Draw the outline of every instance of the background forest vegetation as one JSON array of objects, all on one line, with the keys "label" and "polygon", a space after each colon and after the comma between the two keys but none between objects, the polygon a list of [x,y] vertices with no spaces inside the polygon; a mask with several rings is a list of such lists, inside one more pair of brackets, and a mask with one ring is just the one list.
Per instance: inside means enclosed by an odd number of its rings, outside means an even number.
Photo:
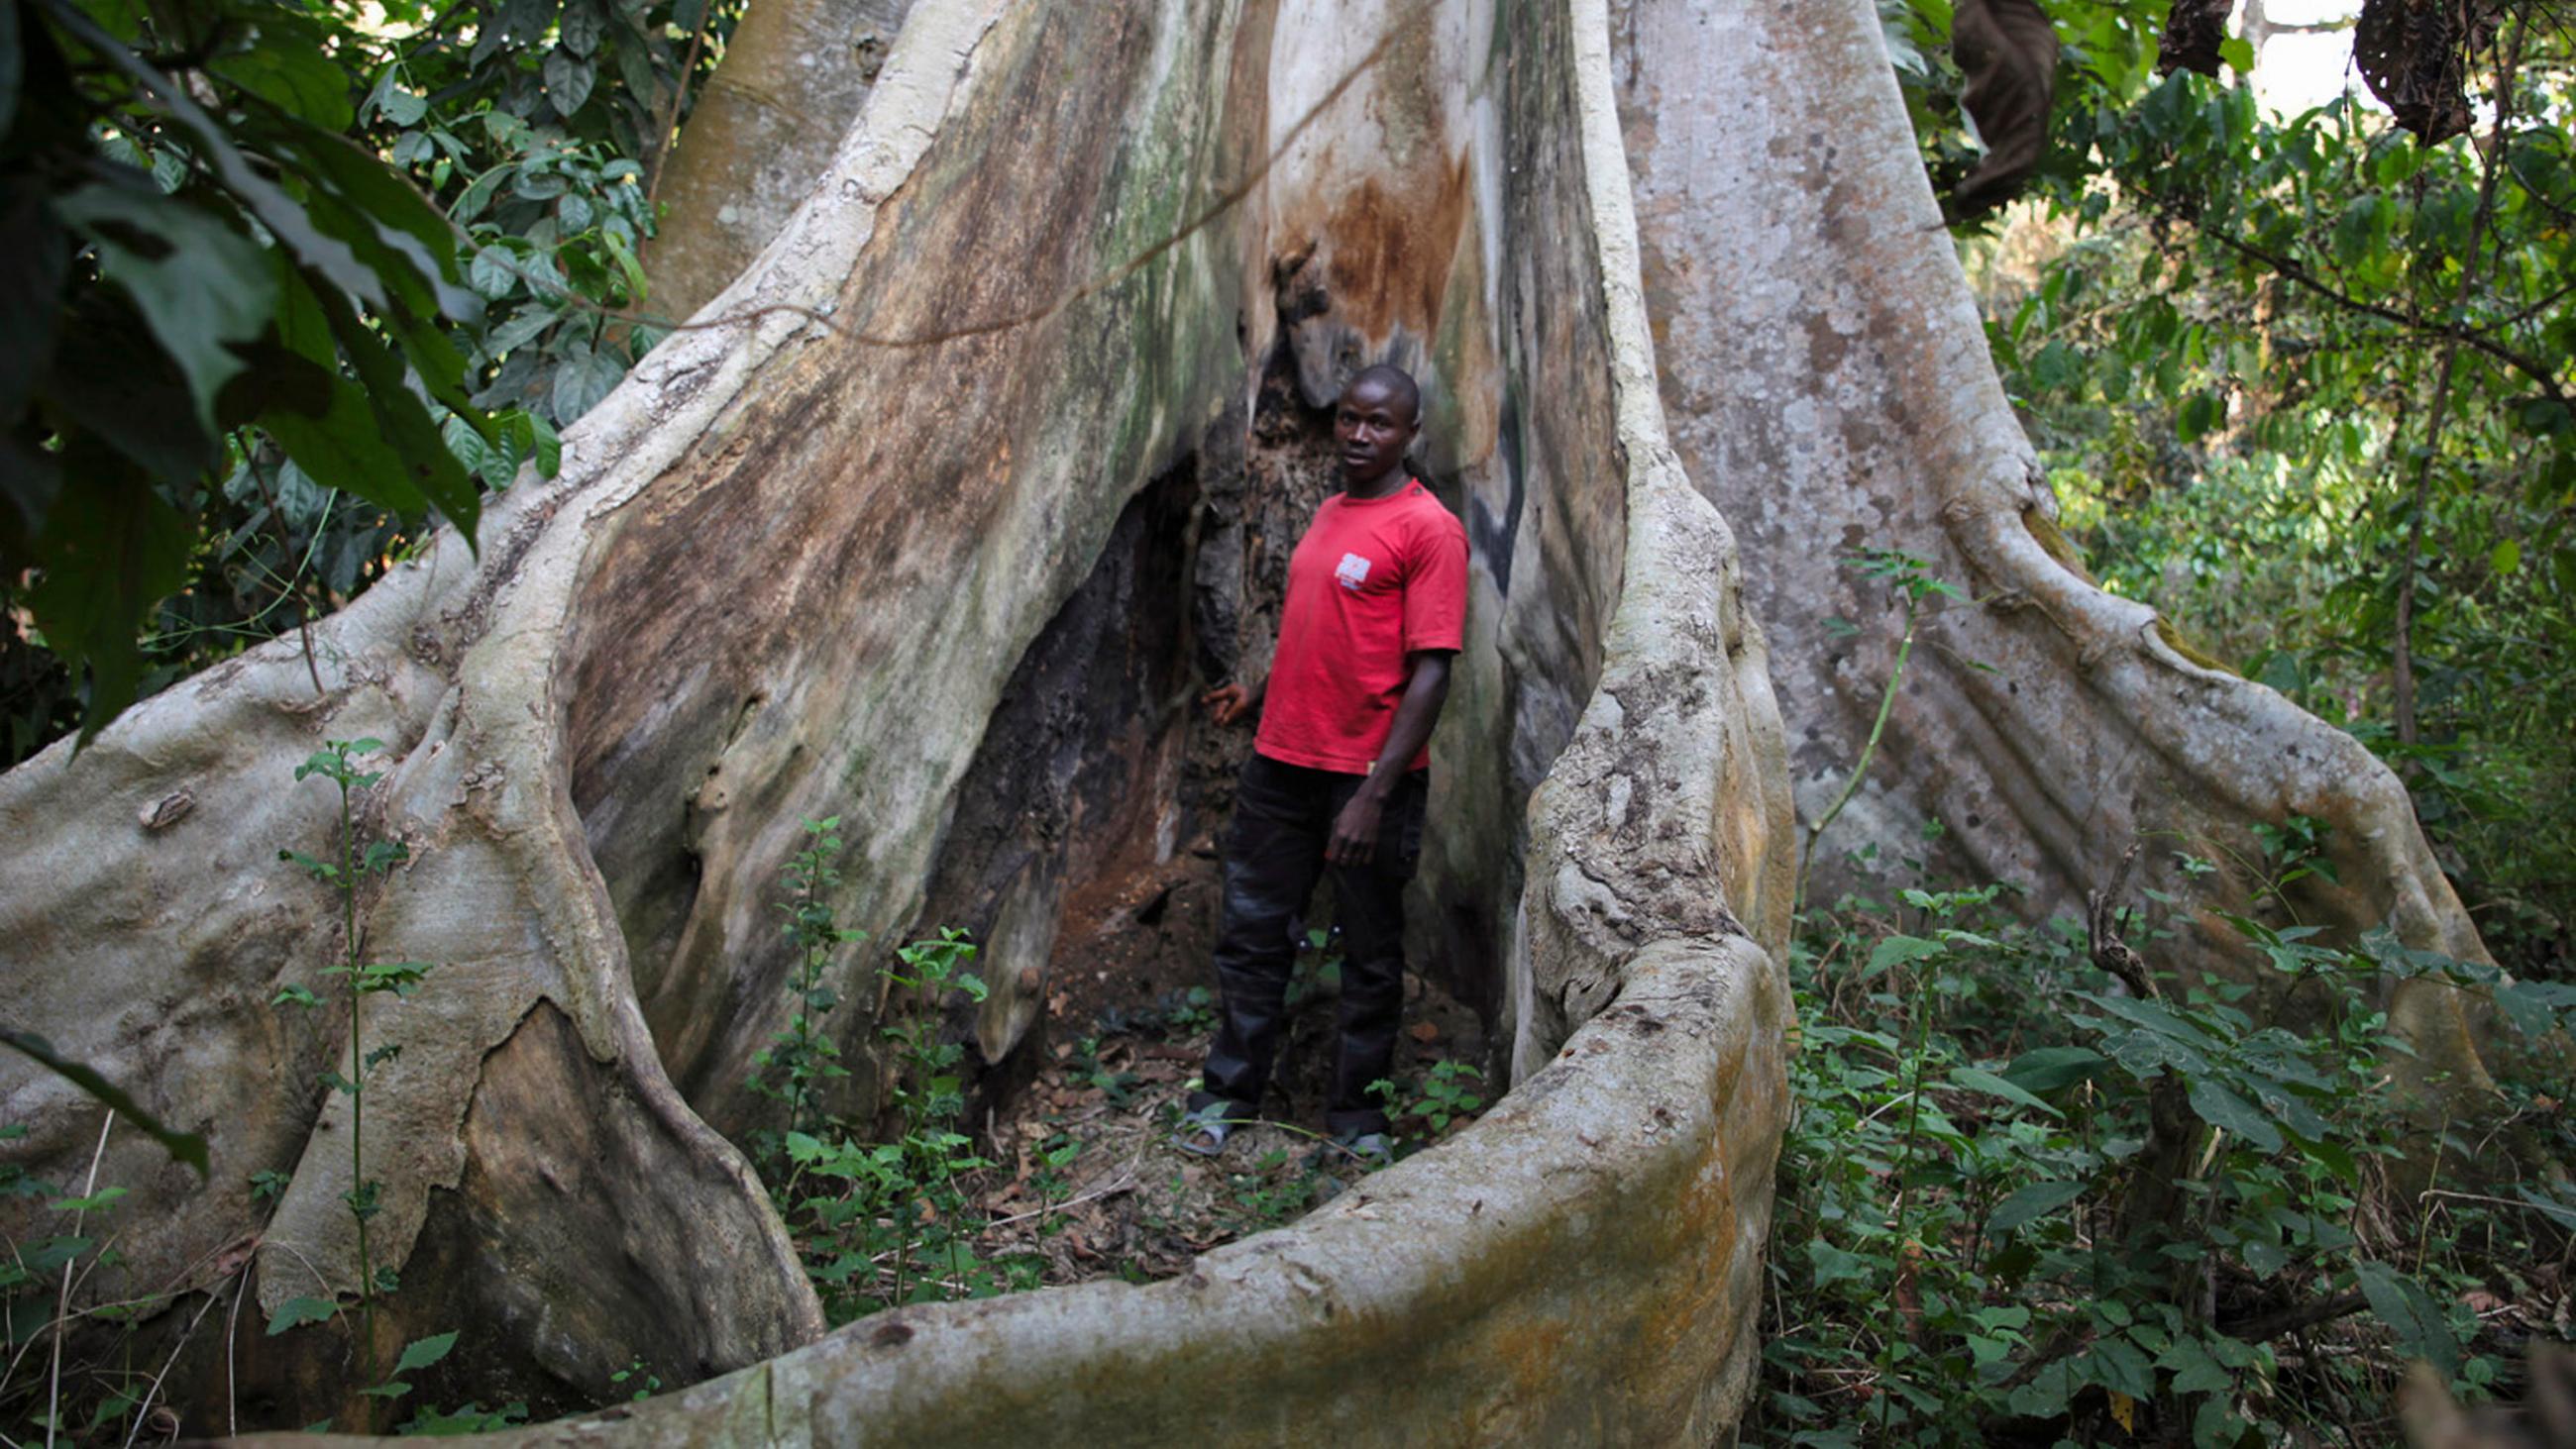
[{"label": "background forest vegetation", "polygon": [[[2234,990],[2157,979],[2161,900],[2103,921],[2016,925],[2000,884],[1927,879],[1907,860],[1876,861],[1883,889],[1810,905],[1798,959],[1801,1119],[1786,1150],[1766,1375],[1750,1440],[1823,1444],[2156,1437],[2205,1443],[2385,1441],[2400,1364],[2422,1359],[2461,1397],[2517,1393],[2524,1340],[2567,1337],[2576,1195],[2537,1169],[2572,1146],[2559,1084],[2505,1080],[2494,1121],[2422,1123],[2378,1092],[2390,1043],[2374,983],[2417,971],[2466,976],[2524,1029],[2552,1029],[2575,1004],[2576,441],[2565,359],[2576,355],[2576,36],[2557,10],[2490,8],[2467,53],[2467,126],[2428,142],[2358,95],[2284,112],[2257,100],[2257,45],[2238,33],[2217,76],[2158,71],[2162,0],[2049,0],[2062,49],[2047,149],[2022,202],[1958,227],[1993,349],[2063,506],[2067,545],[2111,589],[2155,604],[2195,655],[2274,686],[2391,761],[2509,981],[2377,940],[2337,945],[2247,922],[2259,962],[2306,994],[2294,1026],[2257,1022]],[[6,0],[0,90],[0,764],[14,764],[145,694],[346,604],[443,519],[466,529],[528,462],[551,473],[561,436],[663,333],[644,281],[659,162],[739,12],[708,0],[511,0],[369,4]],[[1887,38],[1936,186],[1946,191],[1977,162],[1945,0],[1881,0]],[[2408,1180],[2392,1164],[2428,1130],[2459,1156],[2531,1162],[2472,1188]],[[2321,863],[2297,820],[2268,837],[2264,876],[2281,885]],[[2138,980],[2104,966],[2106,939],[2136,948]],[[12,1435],[45,1407],[11,1392]]]}]

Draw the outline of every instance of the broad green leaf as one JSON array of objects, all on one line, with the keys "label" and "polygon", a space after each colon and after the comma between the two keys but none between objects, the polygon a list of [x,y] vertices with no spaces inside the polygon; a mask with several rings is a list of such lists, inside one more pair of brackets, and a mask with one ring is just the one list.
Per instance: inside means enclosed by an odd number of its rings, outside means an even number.
[{"label": "broad green leaf", "polygon": [[259,248],[212,213],[148,187],[94,183],[55,200],[54,210],[96,247],[101,276],[122,286],[137,304],[149,329],[186,376],[200,425],[210,433],[217,427],[215,403],[218,392],[245,364],[227,344],[249,343],[265,330],[275,297],[273,274]]},{"label": "broad green leaf", "polygon": [[280,1304],[269,1319],[266,1331],[269,1336],[277,1335],[299,1326],[327,1321],[337,1312],[337,1306],[331,1300],[300,1295]]},{"label": "broad green leaf", "polygon": [[195,1168],[198,1181],[206,1180],[206,1138],[198,1138],[195,1132],[178,1132],[142,1108],[142,1104],[85,1063],[69,1060],[35,1032],[24,1032],[0,1026],[0,1043],[81,1089],[135,1127],[140,1127],[174,1159]]},{"label": "broad green leaf", "polygon": [[1962,1067],[1950,1073],[1949,1081],[1955,1086],[1993,1096],[2038,1110],[2051,1117],[2062,1118],[2063,1114],[2058,1109],[2019,1086],[2004,1078],[1980,1069]]},{"label": "broad green leaf", "polygon": [[318,418],[276,409],[258,420],[297,465],[318,482],[365,499],[395,513],[416,516],[426,511],[428,501],[414,482],[404,456],[388,443],[362,388],[336,375],[331,382],[329,409]]},{"label": "broad green leaf", "polygon": [[440,429],[408,385],[404,360],[389,349],[347,306],[344,297],[319,296],[342,352],[360,376],[366,401],[386,442],[399,453],[408,482],[462,532],[470,547],[476,547],[481,493],[461,462],[446,447]]},{"label": "broad green leaf", "polygon": [[55,1211],[83,1212],[108,1208],[127,1195],[130,1189],[120,1186],[110,1186],[87,1196],[61,1199],[49,1204],[50,1208]]},{"label": "broad green leaf", "polygon": [[558,363],[554,376],[551,399],[553,412],[559,424],[568,426],[608,396],[624,376],[625,368],[613,355],[582,346]]},{"label": "broad green leaf", "polygon": [[178,121],[225,188],[247,203],[258,220],[305,263],[375,306],[384,299],[373,272],[361,264],[347,245],[320,232],[305,211],[282,188],[259,173],[221,126],[178,86],[80,12],[63,7],[52,12],[63,27],[113,67],[134,80]]},{"label": "broad green leaf", "polygon": [[2233,1389],[2235,1377],[2215,1360],[2199,1338],[2187,1335],[2176,1338],[2157,1359],[2157,1366],[2172,1372],[2171,1390],[2177,1394],[2224,1393]]},{"label": "broad green leaf", "polygon": [[2521,1197],[2535,1209],[2567,1231],[2576,1232],[2576,1206],[2524,1184],[2516,1187]]},{"label": "broad green leaf", "polygon": [[[516,258],[504,247],[493,245],[478,249],[469,267],[469,281],[484,298],[495,301],[507,298],[522,280]],[[505,346],[494,351],[507,351]]]},{"label": "broad green leaf", "polygon": [[74,670],[88,666],[92,687],[80,737],[84,743],[134,699],[142,663],[135,635],[151,606],[183,585],[194,529],[127,461],[84,437],[62,452],[66,471],[84,484],[63,494],[49,514],[38,552],[46,573],[25,598],[52,651]]},{"label": "broad green leaf", "polygon": [[2150,1399],[2154,1395],[2155,1375],[2147,1355],[2125,1336],[2102,1337],[2078,1357],[2076,1370],[2079,1377],[2135,1399]]},{"label": "broad green leaf", "polygon": [[1882,939],[1874,946],[1863,974],[1864,978],[1873,977],[1895,965],[1940,955],[1947,949],[1943,942],[1916,937],[1897,935]]},{"label": "broad green leaf", "polygon": [[2285,1144],[2280,1130],[2272,1121],[2231,1089],[2211,1079],[2203,1078],[2192,1083],[2188,1096],[2189,1105],[2207,1123],[2236,1134],[2265,1153],[2277,1151]]},{"label": "broad green leaf", "polygon": [[542,70],[548,102],[559,116],[568,118],[577,113],[590,96],[595,80],[595,70],[592,63],[567,48],[559,47],[546,56]]},{"label": "broad green leaf", "polygon": [[2009,1235],[2032,1222],[2052,1214],[2083,1196],[2089,1184],[2073,1181],[2047,1181],[2026,1185],[2010,1194],[1999,1203],[1986,1224],[1988,1233],[1996,1237]]},{"label": "broad green leaf", "polygon": [[1837,1282],[1867,1280],[1872,1274],[1872,1260],[1836,1247],[1820,1237],[1808,1243],[1808,1254],[1814,1273],[1814,1286],[1820,1289]]},{"label": "broad green leaf", "polygon": [[392,1372],[395,1377],[438,1363],[454,1348],[459,1335],[455,1331],[414,1340],[404,1348]]},{"label": "broad green leaf", "polygon": [[2004,1079],[2032,1093],[2046,1093],[2092,1078],[2110,1065],[2108,1058],[2091,1049],[2073,1046],[2036,1048],[2014,1059],[2001,1073]]},{"label": "broad green leaf", "polygon": [[[62,290],[72,251],[48,205],[44,189],[27,177],[0,179],[0,336],[9,339],[9,345],[0,348],[0,419],[17,419],[50,359],[62,314]],[[0,24],[14,23],[15,9]]]},{"label": "broad green leaf", "polygon": [[274,13],[262,17],[253,45],[221,55],[209,62],[206,69],[283,111],[334,132],[345,131],[354,121],[356,111],[350,100],[348,73],[324,55],[313,27],[300,18]]},{"label": "broad green leaf", "polygon": [[2400,1352],[2409,1357],[2429,1360],[2447,1378],[2458,1374],[2460,1346],[2439,1306],[2412,1277],[2378,1261],[2361,1263],[2356,1277],[2372,1311],[2394,1332]]},{"label": "broad green leaf", "polygon": [[595,53],[606,29],[606,19],[600,10],[598,0],[566,0],[559,19],[558,35],[563,46],[578,56],[589,57]]}]

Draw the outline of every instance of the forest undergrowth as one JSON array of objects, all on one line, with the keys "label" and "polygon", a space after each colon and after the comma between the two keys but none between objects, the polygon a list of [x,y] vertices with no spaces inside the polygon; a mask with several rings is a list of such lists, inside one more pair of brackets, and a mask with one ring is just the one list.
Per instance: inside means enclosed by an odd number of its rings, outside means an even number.
[{"label": "forest undergrowth", "polygon": [[[2563,1035],[2576,1011],[2576,989],[2411,951],[2383,933],[2341,948],[2296,921],[2281,887],[2318,863],[2313,839],[2288,833],[2263,863],[2262,919],[2236,919],[2252,958],[2239,979],[2184,981],[2158,964],[2184,901],[2105,883],[2088,920],[2026,925],[2006,889],[1902,886],[1809,913],[1791,959],[1801,1041],[1791,1069],[1796,1118],[1782,1151],[1761,1384],[1745,1442],[1818,1446],[1988,1444],[2360,1445],[2398,1443],[2395,1403],[2410,1362],[2463,1402],[2520,1399],[2528,1352],[2576,1340],[2576,1192],[2556,1165],[2576,1160],[2565,1082],[2503,1072],[2487,1109],[2474,1117],[2428,1114],[2401,1082],[2407,1052],[2384,1010],[2389,982],[2432,974],[2483,998],[2503,1036]],[[2220,869],[2179,851],[2191,876]]]},{"label": "forest undergrowth", "polygon": [[[754,1134],[753,1152],[835,1326],[890,1306],[971,1298],[1105,1277],[1144,1282],[1184,1273],[1199,1253],[1291,1221],[1354,1184],[1374,1167],[1318,1132],[1340,965],[1333,932],[1313,928],[1296,959],[1279,1078],[1262,1120],[1237,1131],[1219,1158],[1199,1158],[1178,1149],[1176,1125],[1217,1020],[1207,986],[1170,990],[1153,1002],[1108,1007],[1089,1023],[1056,1021],[1033,1078],[971,1119],[966,1045],[942,1026],[945,1005],[982,1001],[987,990],[971,969],[978,948],[956,930],[895,948],[880,973],[893,995],[880,1034],[891,1050],[888,1108],[874,1123],[832,1118],[817,1105],[847,1070],[825,1019],[839,1001],[817,983],[824,958],[863,939],[838,925],[828,903],[841,844],[835,819],[807,822],[809,846],[789,864],[781,908],[804,965],[791,984],[798,1008],[759,1060],[755,1087],[785,1107],[784,1128]],[[1478,1018],[1415,975],[1408,978],[1408,1021],[1395,1076],[1379,1085],[1403,1156],[1464,1127],[1485,1106]]]}]

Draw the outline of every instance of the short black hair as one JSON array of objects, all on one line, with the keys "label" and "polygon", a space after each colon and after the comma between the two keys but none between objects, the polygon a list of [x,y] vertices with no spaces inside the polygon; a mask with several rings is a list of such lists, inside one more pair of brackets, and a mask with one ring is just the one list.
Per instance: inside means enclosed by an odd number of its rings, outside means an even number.
[{"label": "short black hair", "polygon": [[1364,381],[1376,381],[1409,403],[1412,423],[1417,426],[1421,423],[1422,401],[1420,388],[1413,377],[1401,369],[1387,364],[1377,364],[1362,370],[1351,379],[1345,390]]}]

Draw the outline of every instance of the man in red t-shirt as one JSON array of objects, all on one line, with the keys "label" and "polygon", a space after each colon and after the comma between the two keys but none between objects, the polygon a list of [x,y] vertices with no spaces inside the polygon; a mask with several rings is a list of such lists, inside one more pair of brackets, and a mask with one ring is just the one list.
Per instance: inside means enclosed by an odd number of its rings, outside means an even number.
[{"label": "man in red t-shirt", "polygon": [[1241,774],[1225,861],[1222,924],[1214,957],[1225,1010],[1180,1139],[1185,1149],[1213,1155],[1234,1125],[1257,1116],[1282,1027],[1295,946],[1289,932],[1320,874],[1329,869],[1345,947],[1339,1003],[1339,1045],[1326,1121],[1338,1142],[1369,1157],[1387,1156],[1387,1118],[1368,1086],[1390,1075],[1403,998],[1402,895],[1420,851],[1430,735],[1447,694],[1451,660],[1463,641],[1469,547],[1463,526],[1402,464],[1420,425],[1420,394],[1412,377],[1381,365],[1364,370],[1345,387],[1334,414],[1344,492],[1325,501],[1292,556],[1273,669],[1266,683],[1221,685],[1203,699],[1221,726],[1260,712],[1254,755]]}]

